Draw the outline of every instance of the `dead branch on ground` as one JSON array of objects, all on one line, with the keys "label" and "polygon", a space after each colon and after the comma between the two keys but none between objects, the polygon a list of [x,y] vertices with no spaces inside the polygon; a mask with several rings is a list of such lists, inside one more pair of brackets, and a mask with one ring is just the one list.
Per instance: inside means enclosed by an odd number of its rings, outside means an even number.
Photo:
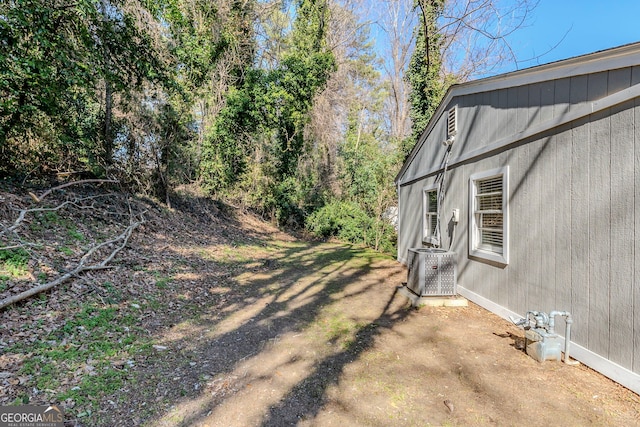
[{"label": "dead branch on ground", "polygon": [[[117,254],[125,248],[132,234],[136,228],[145,223],[144,212],[136,214],[132,208],[130,200],[127,199],[128,212],[128,225],[119,235],[101,243],[96,244],[85,252],[74,267],[69,269],[62,275],[46,283],[41,284],[25,291],[0,300],[0,310],[15,303],[55,287],[84,272],[110,268],[109,263],[113,261]],[[29,248],[30,256],[38,258],[37,248],[43,245],[32,242],[21,233],[20,228],[24,223],[28,223],[27,216],[45,212],[56,212],[69,207],[73,207],[79,210],[96,209],[96,199],[115,195],[111,193],[84,197],[77,197],[71,200],[62,201],[56,207],[46,207],[18,209],[14,208],[17,213],[17,218],[10,224],[0,222],[0,237],[5,246],[0,247],[1,251],[24,248]],[[84,180],[59,186],[46,191],[38,198],[34,198],[34,194],[28,193],[31,197],[40,201],[54,190],[82,182],[115,182],[104,180]],[[124,210],[120,215],[127,216]],[[103,214],[111,213],[105,210]]]},{"label": "dead branch on ground", "polygon": [[[78,204],[81,202],[106,196],[104,195],[99,195],[97,196],[93,196],[77,199],[66,201],[52,208],[44,208],[24,209],[20,210],[17,218],[11,226],[7,227],[1,224],[0,225],[3,229],[0,232],[0,236],[1,236],[7,233],[14,232],[22,223],[24,221],[27,214],[42,212],[53,212],[58,211],[67,206],[70,205],[74,206],[80,209],[85,209],[92,208],[94,205],[87,206]],[[33,197],[32,193],[28,193]],[[0,249],[9,249],[7,248],[0,248]]]},{"label": "dead branch on ground", "polygon": [[70,182],[51,188],[43,193],[39,196],[38,196],[31,192],[27,192],[33,200],[38,203],[40,202],[48,195],[52,192],[61,189],[74,185],[84,184],[89,183],[119,183],[119,180],[105,179],[85,179],[87,180],[82,180]]},{"label": "dead branch on ground", "polygon": [[[85,271],[103,269],[108,268],[108,263],[126,246],[131,235],[136,228],[145,222],[142,212],[140,220],[133,222],[118,236],[93,247],[84,254],[75,268],[54,280],[40,285],[16,295],[12,296],[0,301],[0,310],[10,305],[27,298],[50,289]],[[91,264],[86,264],[92,255],[102,248],[119,242],[121,242],[111,253],[99,262]]]}]

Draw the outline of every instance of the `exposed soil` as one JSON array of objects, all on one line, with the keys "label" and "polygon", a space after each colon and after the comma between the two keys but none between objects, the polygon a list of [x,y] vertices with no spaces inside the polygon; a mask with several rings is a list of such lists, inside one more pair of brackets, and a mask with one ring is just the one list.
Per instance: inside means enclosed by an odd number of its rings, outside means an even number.
[{"label": "exposed soil", "polygon": [[[145,210],[147,221],[133,236],[128,246],[113,260],[114,269],[87,273],[60,287],[0,312],[0,404],[61,404],[71,425],[98,426],[298,426],[559,425],[640,425],[640,396],[583,366],[568,366],[558,362],[538,363],[519,349],[522,330],[477,306],[415,309],[396,290],[406,279],[406,270],[391,257],[337,242],[310,242],[286,234],[246,213],[201,199],[184,197],[170,211],[148,200],[137,200],[136,209]],[[68,322],[89,305],[115,312],[107,339],[116,343],[130,337],[132,344],[101,354],[106,364],[94,359],[60,361],[37,345],[44,342],[82,350],[100,330]],[[66,211],[87,237],[65,261],[71,267],[96,236],[91,230],[117,228],[116,222],[97,227],[98,218],[71,209]],[[60,272],[69,266],[42,255],[29,266],[31,278],[9,281],[0,297],[44,274],[55,277],[57,271],[43,271],[43,264],[58,266]],[[118,390],[90,389],[85,379],[101,379],[111,371],[119,373]],[[7,224],[16,207],[26,207],[28,198],[4,193],[3,224]],[[54,377],[43,390],[35,385],[44,374]],[[38,240],[33,227],[22,231],[24,240]],[[24,369],[34,357],[40,357],[36,373]],[[110,210],[123,213],[126,204],[118,202]]]}]

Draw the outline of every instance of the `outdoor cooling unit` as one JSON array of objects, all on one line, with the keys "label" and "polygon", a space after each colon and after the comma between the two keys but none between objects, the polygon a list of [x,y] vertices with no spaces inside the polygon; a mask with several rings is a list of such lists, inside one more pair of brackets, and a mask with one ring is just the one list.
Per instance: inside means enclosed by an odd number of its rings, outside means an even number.
[{"label": "outdoor cooling unit", "polygon": [[435,248],[412,248],[408,250],[408,272],[407,287],[414,293],[419,296],[449,296],[457,294],[456,289],[457,271],[456,256],[455,252],[450,252],[443,249]]}]

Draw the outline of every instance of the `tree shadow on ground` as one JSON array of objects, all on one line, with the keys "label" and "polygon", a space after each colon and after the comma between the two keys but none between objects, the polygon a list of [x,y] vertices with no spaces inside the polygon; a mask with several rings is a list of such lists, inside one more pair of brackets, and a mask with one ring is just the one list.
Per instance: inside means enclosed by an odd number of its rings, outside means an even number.
[{"label": "tree shadow on ground", "polygon": [[408,315],[409,311],[405,310],[393,312],[387,312],[397,294],[396,288],[380,316],[374,321],[360,328],[356,335],[353,343],[346,350],[324,359],[309,376],[299,383],[276,405],[271,407],[268,415],[261,425],[265,427],[277,427],[285,425],[294,425],[301,420],[314,418],[327,403],[326,392],[329,386],[337,384],[346,365],[357,360],[360,355],[373,346],[375,338],[381,333],[380,328],[390,328],[395,322],[400,321]]},{"label": "tree shadow on ground", "polygon": [[[367,293],[384,282],[384,278],[369,279],[355,290],[344,291],[348,286],[362,280],[376,269],[375,262],[380,260],[380,255],[346,245],[295,242],[283,250],[272,252],[267,260],[247,260],[237,264],[220,285],[230,290],[224,294],[211,297],[212,308],[190,318],[190,332],[170,334],[161,342],[172,350],[148,360],[138,381],[142,385],[158,381],[156,391],[150,395],[129,393],[141,406],[150,400],[175,399],[174,407],[189,406],[190,401],[201,400],[198,410],[189,409],[183,414],[155,414],[156,425],[166,425],[166,418],[181,419],[175,425],[195,425],[235,393],[231,390],[223,396],[209,398],[201,388],[203,372],[219,378],[232,374],[239,364],[248,359],[260,355],[271,343],[288,333],[303,333],[315,321],[324,309],[340,298],[350,298]],[[407,311],[387,312],[394,294],[383,311],[375,320],[359,325],[350,342],[341,351],[329,355],[315,364],[308,375],[282,396],[281,402],[269,408],[263,425],[280,425],[294,423],[298,420],[315,416],[324,404],[327,387],[337,382],[343,369],[371,346],[380,329],[388,327],[406,315]],[[167,365],[172,365],[172,376],[179,378],[180,390],[172,389],[170,378],[159,378],[152,373],[166,371]],[[215,279],[212,275],[197,281],[195,286],[205,286]],[[231,326],[227,325],[233,316],[244,317]],[[171,390],[162,397],[162,390]],[[202,369],[193,369],[195,363]],[[194,263],[202,260],[190,259]]]}]

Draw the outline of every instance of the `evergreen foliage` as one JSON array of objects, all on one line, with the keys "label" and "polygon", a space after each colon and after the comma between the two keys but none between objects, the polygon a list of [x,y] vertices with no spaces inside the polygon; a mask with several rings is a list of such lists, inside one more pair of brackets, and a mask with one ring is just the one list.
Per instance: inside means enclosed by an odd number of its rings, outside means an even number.
[{"label": "evergreen foliage", "polygon": [[313,235],[323,238],[335,237],[341,240],[369,246],[377,250],[388,252],[392,252],[395,246],[396,235],[391,225],[377,220],[364,210],[358,203],[350,201],[335,201],[327,204],[310,215],[307,220],[307,228]]},{"label": "evergreen foliage", "polygon": [[413,11],[421,22],[415,29],[416,45],[407,72],[413,135],[399,143],[406,131],[406,113],[402,123],[390,124],[390,97],[404,104],[406,98],[380,76],[381,65],[357,2],[342,0],[80,0],[4,0],[0,6],[0,175],[18,181],[50,181],[95,176],[117,177],[128,188],[155,196],[170,205],[172,193],[183,184],[196,185],[212,196],[229,199],[285,226],[307,229],[318,237],[335,237],[391,251],[396,233],[385,217],[396,201],[393,179],[403,159],[428,122],[446,88],[441,55],[443,38],[436,27],[446,0],[416,0]]},{"label": "evergreen foliage", "polygon": [[305,130],[314,98],[325,86],[330,75],[335,69],[333,54],[325,48],[324,22],[327,18],[326,2],[306,0],[297,5],[296,16],[289,39],[288,50],[281,55],[281,60],[271,69],[248,68],[242,86],[229,88],[226,98],[226,104],[218,116],[203,145],[203,158],[200,169],[203,186],[211,192],[234,192],[242,182],[253,158],[260,157],[262,179],[261,198],[253,198],[256,209],[277,219],[280,223],[291,222],[292,218],[300,219],[302,206],[295,204],[287,189],[298,170],[298,163],[306,148]]},{"label": "evergreen foliage", "polygon": [[414,30],[416,40],[415,49],[412,55],[406,77],[410,85],[409,101],[410,105],[410,115],[412,122],[412,136],[404,141],[400,151],[404,157],[409,153],[424,130],[438,105],[447,87],[443,78],[441,51],[442,35],[438,32],[437,21],[443,10],[445,0],[416,0],[415,6],[419,14],[419,23]]},{"label": "evergreen foliage", "polygon": [[101,107],[97,90],[100,85],[107,85],[120,92],[126,92],[141,87],[145,81],[155,81],[165,73],[150,42],[149,35],[139,29],[132,14],[121,8],[120,2],[82,0],[71,3],[59,0],[13,0],[0,4],[0,62],[7,65],[0,68],[0,171],[6,174],[28,173],[36,164],[41,171],[80,168],[94,169],[113,155],[112,144],[115,133],[107,135],[103,131],[107,118]]}]

